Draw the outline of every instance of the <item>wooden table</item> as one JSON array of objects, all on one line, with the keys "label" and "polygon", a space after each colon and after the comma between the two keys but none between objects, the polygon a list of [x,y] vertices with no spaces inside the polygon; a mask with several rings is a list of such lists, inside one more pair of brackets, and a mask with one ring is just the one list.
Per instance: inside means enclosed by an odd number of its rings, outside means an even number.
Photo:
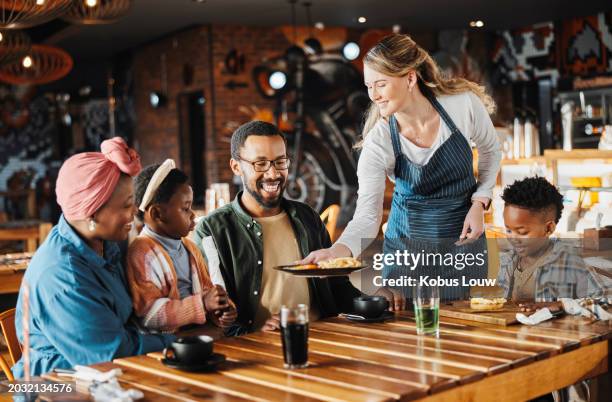
[{"label": "wooden table", "polygon": [[585,379],[607,372],[612,322],[594,322],[578,317],[566,317],[531,327],[518,325],[501,327],[441,317],[440,338],[416,336],[414,318],[401,312],[394,321],[374,324],[353,324],[339,317],[311,323],[309,346],[310,368],[292,371],[283,369],[280,334],[259,332],[236,338],[224,338],[215,342],[215,351],[226,355],[228,360],[215,373],[189,373],[167,368],[159,360],[161,353],[118,359],[93,366],[104,370],[119,366],[125,371],[121,379],[125,386],[143,389],[147,401],[210,400],[232,401],[236,400],[267,401],[385,401],[390,400],[453,401],[513,401],[530,399]]},{"label": "wooden table", "polygon": [[34,252],[37,248],[45,239],[52,227],[51,223],[35,220],[25,220],[21,221],[13,221],[0,223],[0,240],[5,241],[25,241],[25,246],[24,250],[27,252]]},{"label": "wooden table", "polygon": [[17,293],[19,291],[25,271],[33,254],[30,251],[25,253],[16,253],[4,255],[0,255],[0,294]]}]

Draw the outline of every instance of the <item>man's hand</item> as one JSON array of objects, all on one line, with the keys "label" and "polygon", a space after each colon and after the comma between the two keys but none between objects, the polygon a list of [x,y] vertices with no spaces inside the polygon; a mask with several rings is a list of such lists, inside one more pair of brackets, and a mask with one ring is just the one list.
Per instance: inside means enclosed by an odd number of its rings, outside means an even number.
[{"label": "man's hand", "polygon": [[278,314],[271,316],[271,318],[267,320],[261,329],[263,331],[275,331],[280,330],[280,316]]},{"label": "man's hand", "polygon": [[385,297],[389,302],[389,307],[390,311],[400,311],[408,309],[407,300],[400,292],[385,287],[381,287],[374,295]]},{"label": "man's hand", "polygon": [[219,310],[225,309],[229,307],[228,298],[227,293],[223,287],[219,285],[216,285],[211,288],[203,292],[203,301],[206,311],[211,312],[215,312]]}]

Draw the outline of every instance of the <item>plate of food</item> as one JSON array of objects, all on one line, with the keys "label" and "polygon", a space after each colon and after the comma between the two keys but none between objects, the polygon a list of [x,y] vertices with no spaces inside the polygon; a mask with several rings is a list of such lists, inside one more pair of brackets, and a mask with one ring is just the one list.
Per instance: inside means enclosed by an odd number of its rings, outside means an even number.
[{"label": "plate of food", "polygon": [[276,266],[274,269],[289,273],[297,276],[310,277],[322,277],[343,276],[367,267],[362,262],[354,258],[348,257],[343,257],[319,262],[318,264],[295,264]]}]

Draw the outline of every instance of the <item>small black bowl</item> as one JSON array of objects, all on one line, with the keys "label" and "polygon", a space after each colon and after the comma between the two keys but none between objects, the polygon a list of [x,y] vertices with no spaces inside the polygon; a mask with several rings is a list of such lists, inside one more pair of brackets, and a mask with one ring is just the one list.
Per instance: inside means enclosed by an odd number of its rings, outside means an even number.
[{"label": "small black bowl", "polygon": [[389,308],[389,304],[388,300],[384,297],[380,296],[361,296],[353,299],[354,313],[362,316],[366,318],[374,318],[379,317]]},{"label": "small black bowl", "polygon": [[192,336],[179,338],[164,350],[164,357],[165,359],[186,364],[197,364],[206,361],[213,353],[213,337],[203,335],[201,336]]}]

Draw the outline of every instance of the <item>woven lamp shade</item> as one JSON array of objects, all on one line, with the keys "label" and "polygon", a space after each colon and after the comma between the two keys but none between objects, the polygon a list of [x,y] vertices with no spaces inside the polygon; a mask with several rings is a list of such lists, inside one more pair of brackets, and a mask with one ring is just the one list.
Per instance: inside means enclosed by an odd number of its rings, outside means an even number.
[{"label": "woven lamp shade", "polygon": [[19,30],[0,30],[0,66],[9,63],[20,60],[27,55],[31,48],[31,41],[27,34]]},{"label": "woven lamp shade", "polygon": [[21,28],[25,28],[41,24],[56,18],[66,12],[73,2],[73,0],[0,0],[0,28],[6,28],[10,29]]},{"label": "woven lamp shade", "polygon": [[65,20],[74,24],[90,25],[107,24],[116,22],[120,18],[129,12],[133,4],[133,0],[75,0],[72,6],[62,17]]},{"label": "woven lamp shade", "polygon": [[69,54],[63,50],[52,46],[40,45],[32,45],[29,55],[32,65],[28,67],[24,66],[23,59],[10,63],[0,67],[0,81],[15,85],[38,84],[45,84],[62,78],[69,73],[73,65],[73,61]]}]

